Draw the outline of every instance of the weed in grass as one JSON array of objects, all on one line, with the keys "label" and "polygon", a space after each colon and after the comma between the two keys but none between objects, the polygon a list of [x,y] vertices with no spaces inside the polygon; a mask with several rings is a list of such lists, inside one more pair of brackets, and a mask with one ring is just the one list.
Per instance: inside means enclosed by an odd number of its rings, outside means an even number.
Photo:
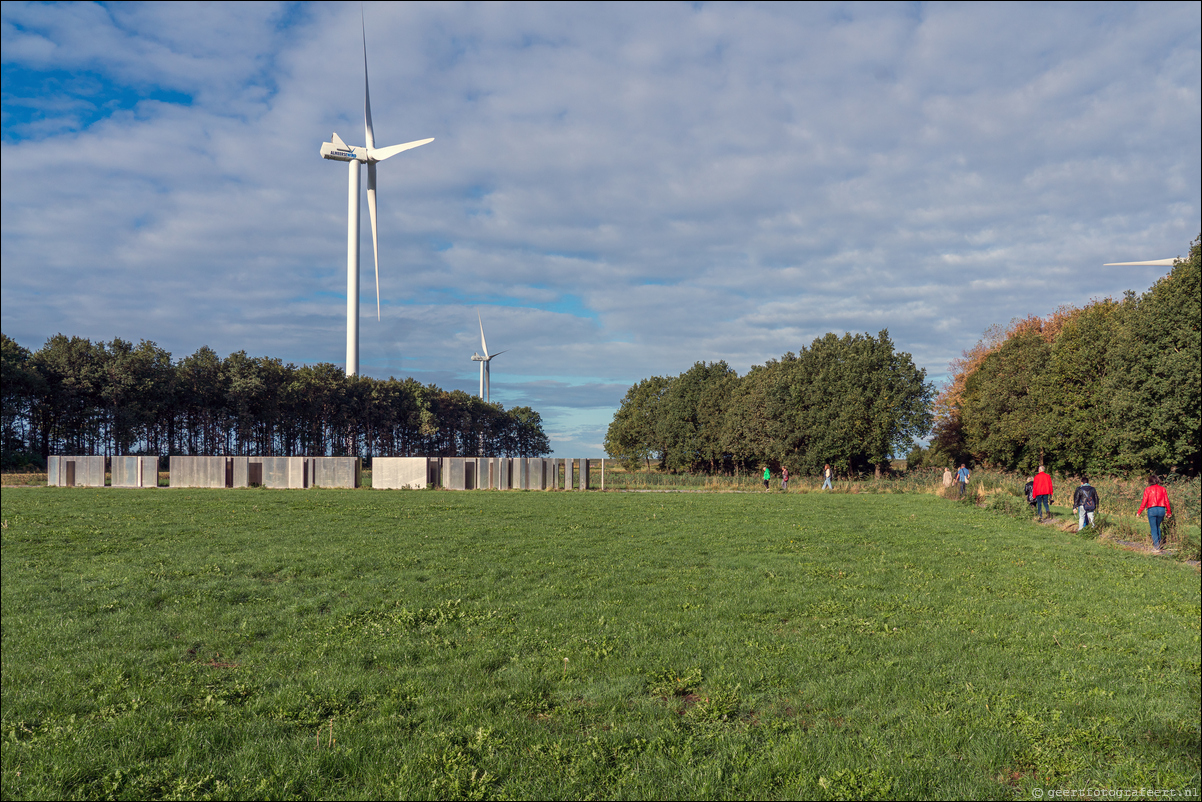
[{"label": "weed in grass", "polygon": [[701,669],[694,667],[684,671],[666,670],[660,670],[651,673],[648,678],[648,692],[653,696],[666,698],[689,696],[697,690],[703,679]]}]

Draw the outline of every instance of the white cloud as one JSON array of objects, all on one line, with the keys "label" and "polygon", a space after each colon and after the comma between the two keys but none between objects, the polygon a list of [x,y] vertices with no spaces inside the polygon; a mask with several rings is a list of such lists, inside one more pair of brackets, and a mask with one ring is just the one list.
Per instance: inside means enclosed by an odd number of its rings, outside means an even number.
[{"label": "white cloud", "polygon": [[[610,415],[596,409],[561,427],[560,417],[647,375],[680,373],[697,361],[726,360],[738,370],[798,348],[828,330],[890,331],[896,343],[936,375],[989,324],[1150,285],[1158,273],[1101,267],[1103,262],[1181,255],[1201,227],[1199,6],[1184,3],[1134,6],[516,5],[367,5],[374,127],[383,145],[434,135],[436,142],[379,165],[383,322],[375,322],[371,246],[364,212],[362,361],[368,370],[418,372],[419,377],[474,392],[477,308],[498,348],[513,347],[494,367],[494,392],[507,403],[540,398],[549,427],[573,444],[597,441]],[[342,360],[345,261],[346,167],[317,158],[319,143],[336,129],[349,143],[362,140],[360,20],[348,5],[4,4],[0,24],[5,77],[2,234],[4,332],[32,348],[57,331],[95,338],[154,339],[180,357],[203,344],[306,362]],[[72,85],[10,82],[13,70],[79,77]],[[163,102],[155,92],[182,92],[192,104]],[[127,90],[140,99],[113,107],[110,93]]]}]

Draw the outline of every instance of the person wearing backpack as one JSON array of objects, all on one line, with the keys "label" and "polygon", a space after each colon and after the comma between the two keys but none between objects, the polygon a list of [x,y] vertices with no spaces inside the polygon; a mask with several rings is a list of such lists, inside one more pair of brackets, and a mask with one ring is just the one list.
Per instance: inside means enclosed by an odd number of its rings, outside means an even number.
[{"label": "person wearing backpack", "polygon": [[1087,476],[1081,476],[1082,484],[1075,490],[1073,498],[1073,510],[1079,514],[1079,525],[1078,532],[1094,524],[1094,519],[1099,503],[1099,499],[1096,489],[1091,486]]}]

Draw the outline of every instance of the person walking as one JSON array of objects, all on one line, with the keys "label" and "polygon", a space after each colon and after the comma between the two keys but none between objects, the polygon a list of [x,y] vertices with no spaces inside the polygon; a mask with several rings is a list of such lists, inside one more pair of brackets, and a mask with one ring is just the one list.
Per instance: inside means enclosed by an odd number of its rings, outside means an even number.
[{"label": "person walking", "polygon": [[1081,484],[1075,491],[1073,497],[1073,508],[1079,517],[1079,532],[1093,525],[1095,516],[1099,503],[1099,499],[1096,489],[1091,486],[1087,476],[1081,476]]},{"label": "person walking", "polygon": [[959,498],[961,499],[965,498],[967,483],[972,473],[967,469],[966,464],[962,463],[957,473],[956,477],[959,488]]},{"label": "person walking", "polygon": [[824,482],[822,486],[822,490],[833,490],[831,481],[833,473],[830,464],[824,464]]},{"label": "person walking", "polygon": [[781,488],[783,492],[787,492],[787,486],[789,479],[789,474],[788,470],[786,466],[782,466],[782,484]]},{"label": "person walking", "polygon": [[1155,554],[1163,553],[1163,543],[1161,531],[1161,526],[1164,520],[1172,515],[1170,503],[1165,488],[1160,485],[1158,477],[1153,474],[1148,476],[1146,488],[1137,514],[1138,518],[1146,509]]},{"label": "person walking", "polygon": [[1051,476],[1045,472],[1045,466],[1040,465],[1034,479],[1032,491],[1036,501],[1036,512],[1039,522],[1044,522],[1044,516],[1041,511],[1046,512],[1047,517],[1051,517],[1050,512],[1050,500],[1054,492]]},{"label": "person walking", "polygon": [[763,479],[765,491],[769,489],[770,477],[771,476],[769,467],[767,465],[764,470]]}]

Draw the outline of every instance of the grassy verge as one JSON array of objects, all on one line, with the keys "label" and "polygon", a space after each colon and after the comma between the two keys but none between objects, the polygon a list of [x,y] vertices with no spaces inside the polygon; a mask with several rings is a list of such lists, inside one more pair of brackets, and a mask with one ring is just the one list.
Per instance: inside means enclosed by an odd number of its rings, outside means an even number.
[{"label": "grassy verge", "polygon": [[8,488],[3,491],[2,791],[4,799],[129,797],[574,798],[1031,798],[1035,788],[1194,788],[1199,786],[1199,586],[1195,572],[929,495],[456,493],[232,490],[162,492]]}]

